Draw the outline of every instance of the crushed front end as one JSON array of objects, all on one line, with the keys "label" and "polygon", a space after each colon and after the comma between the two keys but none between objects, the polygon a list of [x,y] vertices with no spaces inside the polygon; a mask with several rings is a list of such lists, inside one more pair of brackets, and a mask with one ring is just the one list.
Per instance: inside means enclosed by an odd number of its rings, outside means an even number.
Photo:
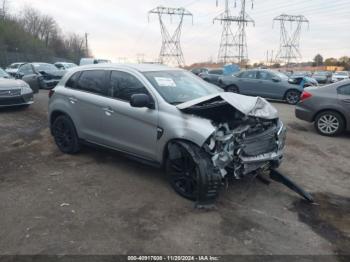
[{"label": "crushed front end", "polygon": [[240,179],[249,175],[257,177],[267,184],[271,182],[263,175],[268,174],[272,180],[276,181],[283,184],[312,203],[312,196],[288,178],[282,175],[276,170],[282,162],[286,139],[286,128],[278,116],[277,110],[268,102],[264,99],[259,97],[249,97],[231,93],[221,93],[185,103],[178,106],[179,109],[186,113],[209,119],[214,127],[214,131],[211,136],[207,139],[203,145],[203,149],[210,157],[212,164],[217,172],[216,179],[224,181],[229,178]]},{"label": "crushed front end", "polygon": [[244,118],[240,120],[238,126],[236,121],[216,124],[216,130],[204,146],[204,150],[211,155],[214,166],[218,168],[223,178],[231,174],[234,178],[239,179],[247,175],[269,169],[279,167],[282,160],[286,137],[286,129],[283,124],[279,119],[268,120],[251,117],[241,116]]}]

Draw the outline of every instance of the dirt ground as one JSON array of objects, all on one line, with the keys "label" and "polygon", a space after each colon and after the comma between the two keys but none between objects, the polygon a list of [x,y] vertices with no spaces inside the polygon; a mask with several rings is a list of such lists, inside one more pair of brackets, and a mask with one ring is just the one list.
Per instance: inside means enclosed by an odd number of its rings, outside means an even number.
[{"label": "dirt ground", "polygon": [[116,153],[88,148],[75,156],[64,155],[58,151],[49,133],[47,121],[47,91],[42,91],[36,98],[36,103],[28,109],[7,109],[0,112],[0,254],[183,254],[261,254],[318,255],[350,254],[350,134],[335,138],[322,137],[315,132],[312,125],[294,118],[294,107],[281,103],[274,103],[289,130],[285,159],[280,171],[291,178],[313,194],[317,201],[316,205],[306,204],[298,195],[279,184],[273,183],[268,186],[256,180],[237,181],[222,192],[214,210],[207,211],[194,209],[194,204],[176,195],[167,183],[162,171],[132,161]]}]

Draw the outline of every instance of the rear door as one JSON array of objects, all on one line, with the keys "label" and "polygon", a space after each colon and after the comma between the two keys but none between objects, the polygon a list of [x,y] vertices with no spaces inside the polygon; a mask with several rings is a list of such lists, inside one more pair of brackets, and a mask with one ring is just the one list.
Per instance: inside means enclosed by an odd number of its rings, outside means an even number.
[{"label": "rear door", "polygon": [[[87,70],[80,73],[77,83],[71,88],[67,94],[66,98],[69,102],[71,114],[73,114],[75,119],[77,119],[79,132],[80,137],[88,141],[103,145],[109,142],[104,130],[107,123],[110,119],[106,116],[105,111],[109,101],[109,91],[107,79],[109,70]],[[68,80],[67,84],[69,84]]]},{"label": "rear door", "polygon": [[[108,110],[104,112],[108,120],[104,128],[105,135],[113,146],[118,149],[150,160],[156,160],[157,143],[158,112],[156,102],[146,88],[144,83],[136,76],[128,72],[114,70],[110,72],[109,79],[111,93],[111,97],[106,105]],[[136,108],[131,106],[130,103],[131,96],[135,94],[146,94],[150,96],[155,105],[155,109],[143,108]]]}]

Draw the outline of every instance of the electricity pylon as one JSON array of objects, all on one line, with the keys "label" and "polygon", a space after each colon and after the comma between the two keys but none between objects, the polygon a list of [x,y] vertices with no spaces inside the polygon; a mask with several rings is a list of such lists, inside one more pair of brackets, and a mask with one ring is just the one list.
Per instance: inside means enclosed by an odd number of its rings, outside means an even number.
[{"label": "electricity pylon", "polygon": [[[218,56],[218,62],[229,63],[237,62],[241,65],[245,65],[247,63],[248,59],[247,41],[246,34],[246,28],[249,23],[252,23],[254,26],[254,21],[246,12],[246,0],[241,0],[241,10],[238,16],[232,16],[230,8],[230,0],[225,0],[225,11],[215,18],[213,22],[218,21],[223,24],[223,28]],[[235,34],[233,33],[232,26],[233,23],[237,24],[238,28]],[[234,3],[234,7],[237,4],[235,0]],[[252,8],[253,6],[253,0],[252,2]]]},{"label": "electricity pylon", "polygon": [[[302,58],[300,50],[300,41],[301,31],[303,23],[307,23],[309,26],[309,20],[305,16],[301,15],[296,16],[292,15],[283,14],[273,19],[273,22],[277,21],[280,22],[280,46],[276,56],[276,60],[280,60],[283,63],[288,66],[293,60],[297,61],[297,60]],[[290,31],[288,31],[286,25],[289,21],[290,25]]]},{"label": "electricity pylon", "polygon": [[[148,15],[154,14],[158,15],[160,25],[161,29],[162,41],[162,45],[160,53],[159,58],[160,63],[165,64],[171,65],[184,66],[185,62],[183,54],[180,43],[181,33],[183,22],[185,16],[192,16],[192,24],[193,22],[193,15],[188,11],[184,8],[174,8],[158,6],[148,12]],[[171,16],[169,17],[178,16],[179,20],[176,28],[172,35],[169,32],[163,19],[164,16]]]}]

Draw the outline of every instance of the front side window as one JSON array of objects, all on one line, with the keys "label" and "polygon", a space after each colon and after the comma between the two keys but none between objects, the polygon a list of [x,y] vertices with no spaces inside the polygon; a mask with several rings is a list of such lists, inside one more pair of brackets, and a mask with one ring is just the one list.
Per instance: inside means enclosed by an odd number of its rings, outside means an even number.
[{"label": "front side window", "polygon": [[137,78],[132,75],[131,74],[119,71],[113,71],[112,70],[110,84],[111,82],[112,97],[122,100],[126,101],[130,101],[131,100],[131,96],[135,94],[145,94],[149,95],[149,94],[144,86]]},{"label": "front side window", "polygon": [[34,63],[33,65],[35,69],[37,72],[46,71],[55,71],[57,70],[55,66],[53,64],[41,63]]},{"label": "front side window", "polygon": [[258,78],[262,80],[272,80],[273,76],[273,75],[268,72],[264,71],[260,71],[258,75]]},{"label": "front side window", "polygon": [[218,69],[216,70],[211,70],[210,69],[209,74],[222,75],[223,75],[223,70]]},{"label": "front side window", "polygon": [[350,85],[345,85],[338,88],[338,94],[345,95],[349,95],[350,97]]},{"label": "front side window", "polygon": [[216,94],[223,91],[222,89],[206,82],[195,76],[189,72],[177,70],[171,70],[167,71],[143,72],[145,76],[157,91],[167,102],[174,105],[182,103],[198,98],[209,95]]},{"label": "front side window", "polygon": [[239,76],[240,78],[255,79],[256,77],[256,71],[244,71],[246,72],[242,72]]},{"label": "front side window", "polygon": [[26,64],[22,66],[21,66],[18,72],[23,75],[35,74],[34,73],[34,72],[32,68],[31,64]]},{"label": "front side window", "polygon": [[107,96],[108,94],[108,87],[106,84],[106,71],[102,70],[92,70],[90,71],[84,71],[82,72],[75,88],[79,90],[85,91],[100,95]]}]

